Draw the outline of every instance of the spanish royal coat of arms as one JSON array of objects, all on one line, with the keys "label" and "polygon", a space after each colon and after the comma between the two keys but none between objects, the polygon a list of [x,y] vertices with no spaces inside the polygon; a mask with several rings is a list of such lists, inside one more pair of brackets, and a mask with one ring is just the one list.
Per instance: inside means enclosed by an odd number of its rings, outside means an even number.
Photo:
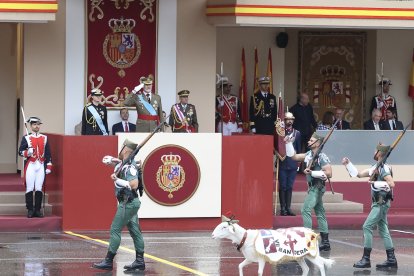
[{"label": "spanish royal coat of arms", "polygon": [[163,155],[160,160],[164,163],[158,168],[157,175],[157,182],[160,188],[165,191],[169,193],[168,198],[173,198],[173,192],[177,191],[182,188],[185,181],[185,172],[183,168],[179,163],[181,161],[181,157],[178,155],[174,155],[171,154],[167,155]]},{"label": "spanish royal coat of arms", "polygon": [[117,74],[121,77],[124,77],[126,73],[124,69],[130,67],[137,62],[141,52],[141,46],[140,41],[138,37],[135,33],[132,33],[132,29],[135,27],[136,23],[134,19],[125,19],[121,17],[120,19],[115,19],[113,18],[109,20],[108,25],[112,29],[112,33],[106,35],[103,45],[103,54],[107,62],[114,67],[120,69]]}]

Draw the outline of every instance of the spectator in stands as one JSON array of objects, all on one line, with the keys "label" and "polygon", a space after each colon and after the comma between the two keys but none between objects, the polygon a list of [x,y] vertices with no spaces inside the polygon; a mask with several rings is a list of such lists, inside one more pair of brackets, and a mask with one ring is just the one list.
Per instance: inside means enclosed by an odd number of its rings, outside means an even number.
[{"label": "spectator in stands", "polygon": [[399,122],[398,120],[395,107],[389,107],[386,111],[386,119],[387,117],[386,123],[389,126],[390,130],[403,130],[404,128],[403,124],[400,120]]},{"label": "spectator in stands", "polygon": [[365,122],[364,123],[364,130],[389,130],[390,128],[388,124],[386,124],[382,119],[381,121],[382,114],[381,110],[377,109],[373,109],[371,116],[371,119]]},{"label": "spectator in stands", "polygon": [[[317,129],[318,130],[327,130],[331,129],[334,124],[335,117],[333,112],[329,111],[328,111],[324,113],[322,121],[318,124]],[[336,129],[337,129],[336,125],[335,128]]]},{"label": "spectator in stands", "polygon": [[344,120],[344,113],[345,115],[344,109],[338,107],[338,108],[335,109],[335,114],[334,112],[335,118],[335,122],[339,120],[338,124],[337,125],[337,129],[340,130],[347,130],[351,129],[350,124],[350,123]]}]

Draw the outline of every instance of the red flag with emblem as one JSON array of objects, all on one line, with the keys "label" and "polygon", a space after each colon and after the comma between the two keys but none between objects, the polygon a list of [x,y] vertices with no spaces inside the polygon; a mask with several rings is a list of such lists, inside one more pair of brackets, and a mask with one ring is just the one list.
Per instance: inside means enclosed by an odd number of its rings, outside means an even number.
[{"label": "red flag with emblem", "polygon": [[273,86],[272,69],[272,61],[271,48],[269,48],[268,55],[267,73],[267,77],[271,78],[270,79],[269,90],[268,92],[272,94],[273,94]]},{"label": "red flag with emblem", "polygon": [[283,161],[286,157],[286,149],[284,140],[285,136],[284,112],[283,101],[283,100],[280,93],[278,99],[278,112],[275,129],[274,136],[274,143],[275,149],[279,159]]},{"label": "red flag with emblem", "polygon": [[245,53],[244,48],[242,49],[241,64],[240,78],[239,95],[241,112],[241,116],[240,120],[242,121],[243,125],[243,130],[249,130],[248,124],[249,120],[248,115],[248,108],[247,89],[246,74]]},{"label": "red flag with emblem", "polygon": [[255,48],[255,59],[254,76],[254,86],[253,93],[255,93],[259,90],[258,77],[259,79],[258,64],[258,54],[256,46]]}]

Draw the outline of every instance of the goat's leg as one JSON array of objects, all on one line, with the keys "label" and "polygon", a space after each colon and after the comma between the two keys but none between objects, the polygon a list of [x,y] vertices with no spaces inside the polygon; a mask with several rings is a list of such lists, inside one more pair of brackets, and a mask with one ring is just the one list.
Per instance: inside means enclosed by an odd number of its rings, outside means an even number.
[{"label": "goat's leg", "polygon": [[245,259],[242,263],[239,264],[239,276],[243,276],[243,270],[244,266],[249,265],[247,264],[253,263],[249,260]]},{"label": "goat's leg", "polygon": [[325,276],[325,268],[323,260],[321,256],[317,255],[316,257],[306,256],[306,258],[319,268],[321,275],[321,276]]},{"label": "goat's leg", "polygon": [[302,257],[300,258],[298,258],[297,261],[299,264],[302,270],[302,274],[303,276],[308,275],[309,271],[309,268],[305,261],[306,260]]},{"label": "goat's leg", "polygon": [[262,276],[263,274],[264,269],[266,261],[262,258],[259,258],[258,261],[258,276]]}]

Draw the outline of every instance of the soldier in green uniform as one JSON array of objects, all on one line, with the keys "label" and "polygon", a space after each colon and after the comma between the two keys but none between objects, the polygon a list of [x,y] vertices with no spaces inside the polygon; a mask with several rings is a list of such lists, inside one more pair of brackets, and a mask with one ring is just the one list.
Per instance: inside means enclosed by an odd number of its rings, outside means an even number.
[{"label": "soldier in green uniform", "polygon": [[306,227],[312,229],[312,219],[311,214],[313,208],[317,217],[319,230],[321,237],[321,242],[319,248],[320,251],[327,251],[331,250],[328,235],[328,224],[326,218],[325,211],[322,198],[325,192],[325,181],[332,176],[332,170],[329,159],[322,151],[316,158],[313,167],[308,168],[313,156],[317,151],[324,138],[314,133],[308,142],[309,151],[302,154],[296,154],[291,139],[287,135],[286,142],[286,154],[294,160],[297,161],[304,161],[308,167],[304,171],[309,186],[308,189],[308,193],[306,197],[301,211],[304,225]]},{"label": "soldier in green uniform", "polygon": [[[123,266],[125,270],[131,271],[140,270],[145,270],[144,253],[144,241],[138,223],[138,218],[137,213],[141,204],[137,190],[139,190],[140,195],[142,196],[143,187],[141,181],[141,173],[140,168],[134,160],[123,165],[119,174],[114,173],[110,176],[115,185],[115,194],[119,202],[115,216],[113,219],[110,232],[110,239],[108,251],[105,259],[98,263],[93,264],[94,269],[113,270],[113,260],[120,245],[122,228],[126,225],[133,240],[136,253],[136,260],[130,265]],[[126,139],[123,144],[123,146],[118,159],[110,156],[105,156],[102,162],[105,164],[115,166],[114,172],[119,171],[122,161],[127,159],[132,152],[136,149],[137,145]]]},{"label": "soldier in green uniform", "polygon": [[137,111],[136,132],[152,132],[158,125],[163,117],[162,116],[162,108],[161,97],[157,94],[152,91],[153,80],[151,74],[149,77],[140,77],[140,85],[136,86],[132,91],[132,93],[127,96],[124,102],[124,106],[135,106]]},{"label": "soldier in green uniform", "polygon": [[188,97],[191,92],[187,90],[183,90],[178,92],[178,97],[179,95],[180,102],[172,106],[170,114],[169,123],[172,129],[172,132],[191,133],[198,132],[198,123],[196,110],[194,105],[188,103]]},{"label": "soldier in green uniform", "polygon": [[[372,202],[371,210],[363,225],[364,241],[364,251],[362,259],[353,265],[356,268],[371,268],[370,255],[372,249],[373,233],[374,226],[378,226],[380,236],[383,240],[386,251],[387,259],[385,262],[376,265],[376,269],[383,269],[396,268],[398,267],[396,258],[394,252],[394,248],[388,227],[387,214],[390,207],[390,200],[392,200],[392,189],[395,185],[392,175],[392,170],[390,166],[385,164],[381,167],[377,168],[377,163],[369,169],[367,169],[360,171],[353,165],[349,159],[345,157],[342,162],[346,167],[351,177],[371,177],[375,181],[370,181]],[[383,158],[390,148],[391,147],[379,144],[376,148],[376,152],[374,156],[375,160],[379,161]]]},{"label": "soldier in green uniform", "polygon": [[82,120],[81,135],[109,135],[108,125],[107,120],[108,116],[107,115],[107,111],[106,107],[101,104],[103,93],[99,88],[95,88],[91,90],[91,102],[87,104],[84,108],[82,115]]}]

